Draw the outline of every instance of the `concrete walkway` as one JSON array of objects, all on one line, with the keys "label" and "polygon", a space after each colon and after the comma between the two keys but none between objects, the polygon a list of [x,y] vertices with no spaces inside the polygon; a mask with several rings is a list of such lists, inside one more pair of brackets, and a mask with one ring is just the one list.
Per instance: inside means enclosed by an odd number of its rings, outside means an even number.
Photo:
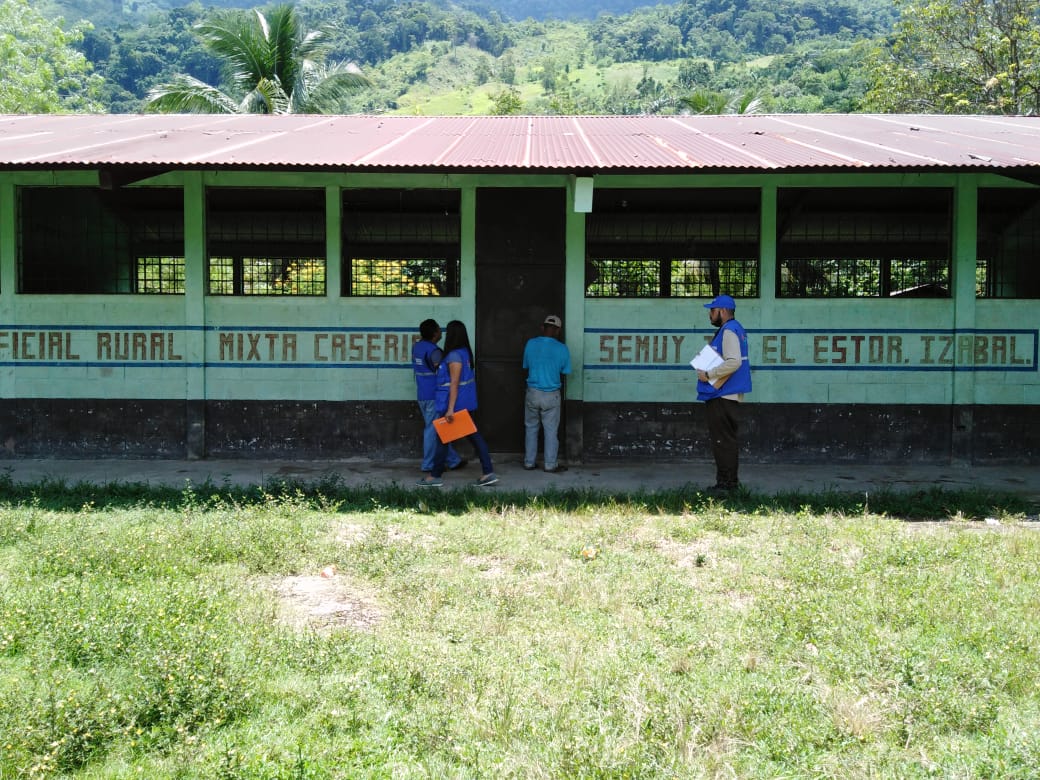
[{"label": "concrete walkway", "polygon": [[[176,487],[207,484],[242,487],[290,480],[309,484],[328,480],[344,486],[411,487],[420,476],[416,459],[387,461],[355,458],[317,461],[230,459],[198,460],[110,459],[77,460],[13,459],[0,462],[0,475],[7,474],[14,482],[29,483],[55,479],[69,483],[139,483]],[[752,492],[768,495],[793,492],[817,492],[868,493],[882,491],[912,491],[938,487],[946,489],[986,489],[1022,495],[1040,508],[1040,468],[1033,466],[1000,466],[920,465],[869,466],[845,464],[817,465],[787,465],[743,463],[741,479]],[[493,456],[500,483],[486,490],[522,491],[532,494],[554,489],[589,489],[612,493],[651,492],[674,489],[696,490],[713,484],[714,468],[709,461],[619,462],[595,462],[572,465],[564,474],[547,474],[540,470],[525,471],[517,454]],[[446,473],[444,490],[468,487],[480,474],[479,464],[473,460],[465,469]]]}]

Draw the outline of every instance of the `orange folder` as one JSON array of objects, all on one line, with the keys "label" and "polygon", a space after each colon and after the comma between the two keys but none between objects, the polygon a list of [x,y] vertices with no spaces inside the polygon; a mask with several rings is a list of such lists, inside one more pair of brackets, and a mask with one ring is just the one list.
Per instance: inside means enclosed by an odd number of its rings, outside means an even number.
[{"label": "orange folder", "polygon": [[455,412],[451,424],[447,420],[445,416],[434,420],[433,424],[441,442],[446,444],[476,432],[476,426],[468,410],[462,409]]}]

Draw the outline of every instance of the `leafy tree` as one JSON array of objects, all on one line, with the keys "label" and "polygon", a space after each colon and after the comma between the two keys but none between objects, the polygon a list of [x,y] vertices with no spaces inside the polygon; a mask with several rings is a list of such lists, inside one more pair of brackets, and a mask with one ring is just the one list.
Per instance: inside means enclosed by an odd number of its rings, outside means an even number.
[{"label": "leafy tree", "polygon": [[225,62],[226,80],[235,94],[231,94],[189,75],[182,74],[169,83],[157,87],[148,94],[147,110],[162,112],[217,113],[329,113],[338,110],[347,94],[368,83],[355,64],[343,62],[325,64],[326,47],[325,30],[303,32],[293,5],[278,5],[265,13],[259,10],[244,14],[237,12],[219,14],[214,21],[200,23],[197,28],[210,49]]},{"label": "leafy tree", "polygon": [[710,63],[704,60],[686,59],[680,64],[676,83],[680,88],[687,89],[708,84],[712,77],[712,68]]},{"label": "leafy tree", "polygon": [[514,87],[510,87],[493,93],[490,96],[492,103],[492,108],[490,113],[493,115],[513,115],[520,114],[523,109],[523,102],[519,91]]},{"label": "leafy tree", "polygon": [[902,15],[891,39],[876,53],[871,70],[871,86],[866,97],[870,107],[882,111],[910,111],[956,113],[1040,114],[1040,5],[1034,0],[908,0],[902,8]]},{"label": "leafy tree", "polygon": [[173,74],[186,73],[205,82],[217,83],[221,75],[220,61],[206,49],[195,30],[195,26],[205,19],[207,11],[200,3],[194,2],[189,5],[148,17],[147,23],[124,23],[114,28],[100,28],[86,33],[80,48],[105,78],[104,101],[111,113],[136,112],[141,110],[142,102],[151,88],[172,78]]},{"label": "leafy tree", "polygon": [[61,20],[54,21],[46,19],[25,0],[1,0],[0,5],[0,113],[22,114],[30,113],[100,112],[105,109],[97,99],[103,79],[92,73],[92,67],[84,55],[72,47],[82,39],[90,24],[82,23],[67,31],[62,29]]},{"label": "leafy tree", "polygon": [[761,113],[763,109],[763,100],[752,92],[739,93],[734,95],[727,95],[723,93],[706,90],[698,90],[690,95],[680,98],[677,102],[692,113],[706,115],[736,114],[749,115]]}]

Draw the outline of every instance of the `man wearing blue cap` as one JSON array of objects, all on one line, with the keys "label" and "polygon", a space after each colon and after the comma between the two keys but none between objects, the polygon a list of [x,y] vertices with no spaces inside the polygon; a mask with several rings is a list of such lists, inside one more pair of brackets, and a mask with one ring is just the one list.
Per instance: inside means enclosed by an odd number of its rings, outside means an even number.
[{"label": "man wearing blue cap", "polygon": [[707,371],[698,369],[698,400],[706,401],[706,413],[713,454],[716,465],[716,483],[708,492],[719,494],[727,494],[739,489],[739,442],[740,402],[752,388],[747,335],[744,329],[735,318],[735,300],[728,295],[719,295],[703,306],[709,310],[710,323],[718,329],[709,344],[722,358],[722,362]]}]

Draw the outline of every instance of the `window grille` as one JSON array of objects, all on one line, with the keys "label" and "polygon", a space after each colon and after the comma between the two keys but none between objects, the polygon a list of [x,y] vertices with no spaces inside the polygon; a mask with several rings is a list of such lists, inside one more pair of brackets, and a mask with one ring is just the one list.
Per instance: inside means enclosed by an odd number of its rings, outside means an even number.
[{"label": "window grille", "polygon": [[981,298],[1040,298],[1040,264],[1037,260],[1040,255],[1040,190],[1013,188],[980,188],[978,192],[978,216],[976,294]]},{"label": "window grille", "polygon": [[587,270],[587,297],[660,297],[662,293],[661,272],[663,265],[661,261],[655,258],[649,259],[595,259],[591,261],[593,268]]},{"label": "window grille", "polygon": [[276,189],[212,188],[207,192],[208,293],[213,295],[258,296],[322,296],[326,294],[326,255],[325,194],[323,189]]},{"label": "window grille", "polygon": [[184,294],[183,191],[179,188],[119,188],[110,190],[92,187],[19,187],[18,290],[22,293],[80,294]]},{"label": "window grille", "polygon": [[209,268],[209,292],[214,295],[322,296],[326,292],[326,266],[323,258],[247,257],[237,257],[211,257]]},{"label": "window grille", "polygon": [[714,258],[712,259],[684,259],[671,261],[671,288],[673,297],[714,297],[721,290],[738,297],[758,297],[758,272],[759,262],[757,258],[730,259],[726,258]]},{"label": "window grille", "polygon": [[460,295],[460,238],[459,193],[454,190],[374,190],[344,190],[343,199],[343,253],[349,260],[344,269],[343,294],[347,296],[441,296],[456,297]]},{"label": "window grille", "polygon": [[741,297],[757,297],[759,272],[759,191],[755,189],[724,190],[596,190],[592,212],[586,217],[586,297],[712,297],[722,292]]},{"label": "window grille", "polygon": [[136,267],[136,287],[138,293],[173,294],[183,294],[185,290],[185,262],[184,257],[156,256],[135,257]]},{"label": "window grille", "polygon": [[869,189],[783,190],[778,191],[777,236],[777,296],[782,297],[948,297],[951,259],[951,196],[949,190],[935,189]]}]

